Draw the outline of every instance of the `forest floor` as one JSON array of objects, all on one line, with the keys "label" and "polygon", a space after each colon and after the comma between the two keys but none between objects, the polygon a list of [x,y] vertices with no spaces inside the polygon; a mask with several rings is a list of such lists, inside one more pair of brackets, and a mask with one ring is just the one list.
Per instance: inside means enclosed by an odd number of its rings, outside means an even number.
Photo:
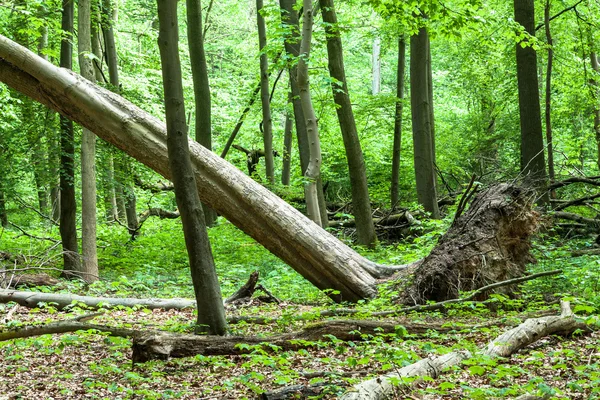
[{"label": "forest floor", "polygon": [[[249,354],[222,356],[198,356],[132,365],[131,340],[93,332],[79,332],[0,341],[0,399],[251,399],[293,385],[316,386],[321,393],[314,398],[336,399],[357,382],[395,371],[420,359],[465,349],[475,353],[503,332],[532,317],[559,314],[558,299],[570,299],[574,311],[593,327],[598,325],[600,256],[571,257],[572,249],[591,246],[591,240],[566,243],[559,237],[546,237],[535,244],[538,261],[530,273],[562,268],[563,275],[536,279],[522,284],[520,294],[514,299],[496,295],[492,306],[476,302],[468,302],[447,307],[444,311],[414,313],[396,318],[377,319],[368,315],[373,312],[394,309],[397,294],[382,286],[380,298],[353,306],[360,310],[360,314],[335,319],[366,319],[389,322],[397,326],[394,332],[370,333],[347,343],[331,335],[305,344],[306,348],[294,351],[277,348],[268,344],[249,346]],[[477,399],[514,398],[527,393],[554,399],[600,399],[600,333],[576,333],[570,337],[547,336],[505,359],[476,356],[445,372],[436,379],[405,379],[397,388],[396,399]],[[227,306],[227,316],[273,317],[275,322],[268,324],[240,323],[230,325],[231,334],[267,337],[281,333],[298,332],[305,326],[324,320],[318,312],[352,306],[335,304],[250,239],[223,223],[210,232],[224,295],[229,295],[243,284],[252,270],[260,270],[260,280],[282,303],[263,303],[257,299]],[[182,232],[176,221],[145,224],[145,234],[132,243],[120,229],[100,231],[102,250],[100,256],[103,280],[91,286],[64,281],[54,288],[42,287],[34,290],[117,297],[192,297],[182,240],[172,239]],[[115,307],[87,322],[95,324],[146,331],[193,332],[194,310],[155,310]],[[31,309],[11,304],[0,304],[0,332],[69,319],[91,312],[77,305],[67,311],[58,311],[50,303]],[[382,246],[374,251],[358,249],[373,260],[393,263],[408,262],[427,254],[439,233],[434,232],[403,244]],[[18,250],[40,254],[26,238],[4,232],[2,250],[14,252]],[[430,324],[428,332],[411,333],[411,324]]]},{"label": "forest floor", "polygon": [[[89,332],[50,335],[0,342],[0,369],[3,377],[0,381],[0,399],[233,399],[256,398],[262,392],[276,391],[291,385],[309,385],[324,384],[320,398],[335,399],[354,383],[369,377],[388,373],[423,358],[446,353],[452,350],[481,348],[504,331],[535,314],[545,314],[549,312],[526,313],[512,312],[491,313],[481,310],[475,313],[456,309],[446,315],[427,313],[394,320],[398,325],[397,333],[366,335],[361,341],[343,342],[333,337],[313,343],[313,347],[296,351],[283,351],[266,345],[256,346],[248,355],[214,356],[199,356],[131,365],[131,340]],[[600,337],[597,333],[566,338],[551,336],[540,340],[507,359],[476,358],[447,372],[437,379],[413,383],[409,390],[398,385],[397,399],[465,399],[513,398],[524,393],[545,394],[557,399],[591,399],[600,397]],[[127,310],[109,310],[94,319],[95,323],[145,331],[154,330],[189,331],[194,317],[192,310]],[[279,320],[273,325],[239,324],[231,326],[232,333],[242,335],[266,335],[297,331],[305,323],[292,320],[293,315],[315,315],[315,308],[291,304],[254,306],[251,301],[228,314],[271,316]],[[51,307],[33,310],[18,305],[10,320],[24,325],[44,324],[80,315],[84,311],[56,312]],[[452,329],[441,333],[433,329],[424,334],[411,334],[400,327],[412,323],[427,323]],[[3,321],[11,307],[1,307],[0,317]]]}]

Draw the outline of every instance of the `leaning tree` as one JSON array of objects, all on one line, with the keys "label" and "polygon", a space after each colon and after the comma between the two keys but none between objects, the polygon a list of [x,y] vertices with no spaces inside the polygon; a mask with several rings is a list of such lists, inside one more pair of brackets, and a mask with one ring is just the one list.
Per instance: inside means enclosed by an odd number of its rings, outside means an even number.
[{"label": "leaning tree", "polygon": [[[336,301],[354,301],[376,297],[378,280],[387,277],[400,270],[414,271],[414,285],[406,291],[408,302],[422,302],[430,298],[441,299],[446,296],[456,296],[458,290],[469,290],[484,284],[522,274],[528,258],[528,239],[535,229],[536,214],[530,210],[534,197],[510,185],[501,185],[481,194],[472,204],[471,209],[456,222],[429,257],[409,265],[391,266],[380,265],[365,258],[324,230],[277,196],[207,149],[190,139],[190,155],[201,200],[213,208],[288,264],[317,287],[324,290]],[[79,123],[165,177],[171,178],[167,155],[165,124],[120,96],[96,85],[68,70],[59,68],[0,34],[0,81]]]}]

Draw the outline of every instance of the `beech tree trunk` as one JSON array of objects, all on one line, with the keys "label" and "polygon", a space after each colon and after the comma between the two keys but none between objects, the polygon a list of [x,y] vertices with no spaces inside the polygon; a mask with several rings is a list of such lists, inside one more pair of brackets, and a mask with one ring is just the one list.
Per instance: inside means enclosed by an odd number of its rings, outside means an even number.
[{"label": "beech tree trunk", "polygon": [[391,194],[391,207],[393,208],[397,206],[399,199],[399,184],[400,162],[402,138],[402,124],[403,112],[404,90],[405,63],[406,59],[406,42],[403,35],[399,37],[398,44],[397,85],[396,90],[396,99],[394,131],[394,136],[392,156]]},{"label": "beech tree trunk", "polygon": [[[294,113],[294,117],[300,162],[301,170],[303,176],[308,168],[310,153],[306,125],[301,103],[297,77],[297,63],[291,63],[289,69],[290,82],[292,94],[292,102]],[[285,49],[288,56],[294,60],[298,59],[300,52],[300,46],[301,38],[298,13],[294,7],[296,0],[280,0],[282,24],[289,25],[291,34],[285,38]],[[320,177],[317,182],[317,194],[322,226],[327,226],[328,222],[328,218],[325,198],[323,190],[322,181]]]},{"label": "beech tree trunk", "polygon": [[333,0],[320,0],[322,16],[324,22],[327,42],[328,62],[330,76],[335,80],[332,84],[333,97],[336,104],[336,110],[342,134],[348,165],[352,196],[353,211],[356,222],[357,240],[360,245],[373,246],[377,241],[372,215],[363,153],[360,143],[348,90],[343,59],[343,50]]},{"label": "beech tree trunk", "polygon": [[[82,252],[83,258],[80,266],[83,273],[80,277],[89,283],[98,280],[98,264],[96,240],[96,170],[95,166],[96,144],[96,137],[94,133],[84,127],[82,131],[81,157],[82,205]],[[80,72],[83,78],[95,83],[95,73],[90,55],[92,51],[91,18],[91,0],[78,0],[78,48]]]},{"label": "beech tree trunk", "polygon": [[[187,12],[187,30],[191,69],[194,87],[195,109],[195,137],[196,141],[208,149],[212,151],[212,132],[211,109],[211,99],[207,65],[204,47],[204,33],[202,25],[202,9],[200,0],[186,0]],[[207,226],[212,226],[216,223],[217,213],[205,204],[202,205],[205,221]]]},{"label": "beech tree trunk", "polygon": [[[284,146],[282,160],[282,172],[281,183],[286,186],[290,184],[291,170],[292,141],[293,132],[292,131],[293,119],[290,114],[289,107],[285,114],[284,137]],[[288,103],[291,103],[292,97],[291,91],[288,96]]]},{"label": "beech tree trunk", "polygon": [[[74,168],[74,144],[73,121],[64,116],[60,116],[60,123],[61,130],[60,141],[60,232],[63,250],[64,270],[69,271],[80,271],[80,263],[77,238],[76,221],[75,179]],[[74,5],[72,0],[63,0],[62,21],[61,29],[67,34],[61,41],[60,66],[68,70],[72,69],[72,49]],[[69,277],[73,275],[65,275]]]},{"label": "beech tree trunk", "polygon": [[[540,103],[537,69],[537,52],[528,44],[523,48],[520,42],[516,44],[516,56],[521,135],[521,173],[528,184],[538,189],[541,196],[539,201],[542,205],[548,202],[548,198],[546,189],[547,183],[546,168],[544,154],[544,146],[540,108]],[[515,21],[523,26],[528,34],[535,36],[534,0],[514,0],[514,9]]]},{"label": "beech tree trunk", "polygon": [[[135,192],[129,181],[130,168],[128,159],[122,158],[116,164],[117,170],[115,174],[118,184],[116,187],[117,207],[119,216],[126,218],[128,227],[130,232],[134,231],[138,225],[137,217]],[[111,0],[102,0],[102,26],[105,44],[106,56],[110,82],[112,91],[116,93],[120,93],[120,84],[118,70],[117,54],[114,33],[115,13]]]},{"label": "beech tree trunk", "polygon": [[416,179],[416,187],[418,200],[425,210],[431,213],[432,218],[439,218],[439,210],[437,200],[435,163],[432,112],[429,82],[429,70],[427,66],[429,51],[429,42],[427,29],[423,26],[416,35],[410,37],[410,79],[412,124],[414,148],[414,164]]},{"label": "beech tree trunk", "polygon": [[322,226],[321,216],[319,204],[317,196],[317,181],[320,177],[321,154],[319,133],[314,108],[312,102],[310,89],[308,63],[310,56],[313,23],[312,2],[309,0],[303,0],[303,14],[302,37],[297,73],[297,79],[302,109],[304,116],[307,134],[309,151],[310,156],[308,166],[304,174],[305,178],[305,195],[308,217],[318,225]]},{"label": "beech tree trunk", "polygon": [[183,91],[183,86],[178,44],[177,0],[158,0],[159,32],[158,40],[161,58],[167,128],[168,163],[171,171],[176,200],[181,217],[195,295],[198,304],[196,333],[206,333],[214,335],[224,335],[227,331],[227,326],[219,282],[217,277],[203,212],[190,159]]},{"label": "beech tree trunk", "polygon": [[[594,108],[594,129],[597,145],[597,162],[598,168],[600,171],[600,104],[598,99],[596,99],[596,104]],[[598,61],[598,57],[595,52],[591,52],[590,56],[591,58],[591,62],[594,73],[594,77],[592,78],[591,83],[595,88],[596,96],[598,96],[598,77],[600,74],[600,65]]]},{"label": "beech tree trunk", "polygon": [[2,185],[0,183],[0,226],[3,227],[7,227],[8,225],[8,216],[6,208],[6,200],[4,192],[2,189]]},{"label": "beech tree trunk", "polygon": [[374,95],[379,94],[380,90],[381,82],[381,62],[380,58],[381,48],[381,40],[379,36],[377,36],[373,39],[372,52],[372,94]]},{"label": "beech tree trunk", "polygon": [[260,58],[261,94],[263,138],[265,157],[266,174],[267,180],[272,186],[275,182],[274,171],[273,140],[272,124],[270,107],[269,90],[268,58],[265,49],[267,44],[266,27],[264,18],[261,14],[263,7],[263,0],[256,0],[258,33],[259,38]]},{"label": "beech tree trunk", "polygon": [[[292,267],[320,289],[335,289],[328,294],[337,301],[354,301],[377,296],[376,280],[404,267],[388,267],[376,264],[364,258],[327,232],[321,229],[292,207],[233,166],[195,142],[190,140],[190,154],[201,199]],[[172,177],[167,160],[165,126],[161,121],[151,116],[121,97],[91,83],[68,71],[56,67],[5,37],[0,36],[0,80],[13,88],[75,120],[168,179]]]},{"label": "beech tree trunk", "polygon": [[[554,52],[553,51],[553,41],[550,28],[550,19],[551,1],[547,0],[544,11],[544,21],[545,31],[548,47],[548,55],[546,75],[545,102],[545,121],[546,139],[548,158],[548,171],[550,184],[554,183],[555,177],[553,147],[554,147],[553,140],[551,117],[551,88],[553,61]],[[556,193],[551,190],[550,195],[551,199],[556,197]]]}]

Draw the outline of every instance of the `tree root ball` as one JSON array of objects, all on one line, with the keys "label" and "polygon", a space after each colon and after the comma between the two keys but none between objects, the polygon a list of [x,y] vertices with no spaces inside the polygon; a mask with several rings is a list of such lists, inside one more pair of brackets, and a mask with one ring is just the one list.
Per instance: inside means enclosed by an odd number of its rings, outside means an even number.
[{"label": "tree root ball", "polygon": [[[405,304],[422,304],[430,300],[442,301],[459,297],[459,292],[474,290],[489,284],[522,276],[526,269],[526,265],[536,261],[530,252],[531,246],[531,237],[537,230],[539,214],[531,208],[536,197],[534,191],[511,184],[503,183],[485,190],[475,197],[468,211],[457,219],[445,235],[441,237],[437,245],[427,257],[420,262],[402,299]],[[513,293],[514,287],[509,286],[499,289],[505,293]]]}]

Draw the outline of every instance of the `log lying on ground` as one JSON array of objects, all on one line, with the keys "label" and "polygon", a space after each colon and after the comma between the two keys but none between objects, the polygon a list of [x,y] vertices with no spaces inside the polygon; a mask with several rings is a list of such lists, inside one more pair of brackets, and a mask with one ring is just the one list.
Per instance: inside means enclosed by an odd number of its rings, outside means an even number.
[{"label": "log lying on ground", "polygon": [[[530,252],[531,245],[530,238],[537,228],[539,215],[531,208],[536,194],[523,188],[508,184],[501,184],[492,187],[478,194],[474,199],[468,211],[460,216],[431,252],[417,267],[411,284],[404,293],[402,302],[406,304],[423,304],[430,300],[439,301],[457,298],[460,291],[471,291],[491,283],[523,276],[527,264],[535,261]],[[511,293],[513,288],[505,287],[504,292]]]},{"label": "log lying on ground", "polygon": [[54,278],[49,275],[44,273],[34,274],[14,274],[14,277],[10,269],[9,269],[5,271],[0,271],[0,287],[6,287],[6,285],[11,288],[43,286],[53,286],[59,283],[58,279]]},{"label": "log lying on ground", "polygon": [[308,325],[300,332],[291,333],[267,337],[252,337],[232,336],[228,337],[212,336],[185,335],[169,333],[144,333],[134,336],[132,360],[136,362],[144,362],[155,359],[163,359],[187,357],[198,355],[223,355],[246,354],[252,350],[247,347],[263,343],[278,346],[284,350],[296,350],[316,346],[312,341],[324,340],[331,335],[342,341],[352,341],[362,340],[363,335],[374,335],[388,333],[396,333],[401,325],[411,334],[422,334],[430,330],[449,331],[454,328],[431,324],[405,323],[378,321],[354,320],[345,320],[341,321],[326,321]]},{"label": "log lying on ground", "polygon": [[[561,315],[529,319],[517,327],[508,331],[489,343],[480,353],[493,357],[508,357],[520,349],[546,336],[554,334],[569,334],[579,329],[584,330],[590,330],[586,325],[575,318],[567,302],[562,302],[561,307]],[[420,360],[416,363],[403,368],[398,371],[360,383],[341,397],[341,400],[380,400],[392,398],[395,392],[394,382],[406,377],[427,376],[434,378],[440,375],[444,369],[458,364],[472,356],[468,351],[457,351],[433,358]]]},{"label": "log lying on ground", "polygon": [[[373,221],[375,225],[389,226],[392,225],[411,225],[419,222],[407,211],[404,212],[383,217],[379,218],[374,218]],[[334,220],[330,221],[328,226],[331,228],[350,227],[354,227],[356,223],[354,219],[351,219],[343,221],[336,221]]]},{"label": "log lying on ground", "polygon": [[52,303],[58,309],[62,309],[76,302],[85,304],[88,308],[95,309],[109,306],[144,307],[151,309],[175,309],[196,308],[196,301],[188,299],[148,299],[126,298],[116,298],[85,296],[57,293],[46,293],[10,290],[0,290],[0,303],[15,302],[26,307],[33,308],[37,307],[39,303]]},{"label": "log lying on ground", "polygon": [[67,333],[71,332],[93,330],[107,333],[112,336],[126,337],[132,337],[136,331],[129,329],[111,327],[103,325],[89,324],[84,322],[102,314],[96,313],[80,316],[69,320],[53,322],[48,324],[28,326],[14,330],[9,330],[4,332],[0,332],[0,341],[37,336],[48,334],[54,334]]},{"label": "log lying on ground", "polygon": [[[190,153],[201,200],[279,257],[320,289],[334,289],[328,294],[337,301],[355,301],[377,296],[377,279],[387,276],[404,267],[387,267],[371,262],[319,227],[280,198],[210,151],[190,139]],[[58,68],[5,37],[0,35],[0,81],[51,108],[92,131],[97,135],[130,155],[168,179],[171,173],[168,166],[165,124],[119,96],[90,82],[67,70]]]}]

